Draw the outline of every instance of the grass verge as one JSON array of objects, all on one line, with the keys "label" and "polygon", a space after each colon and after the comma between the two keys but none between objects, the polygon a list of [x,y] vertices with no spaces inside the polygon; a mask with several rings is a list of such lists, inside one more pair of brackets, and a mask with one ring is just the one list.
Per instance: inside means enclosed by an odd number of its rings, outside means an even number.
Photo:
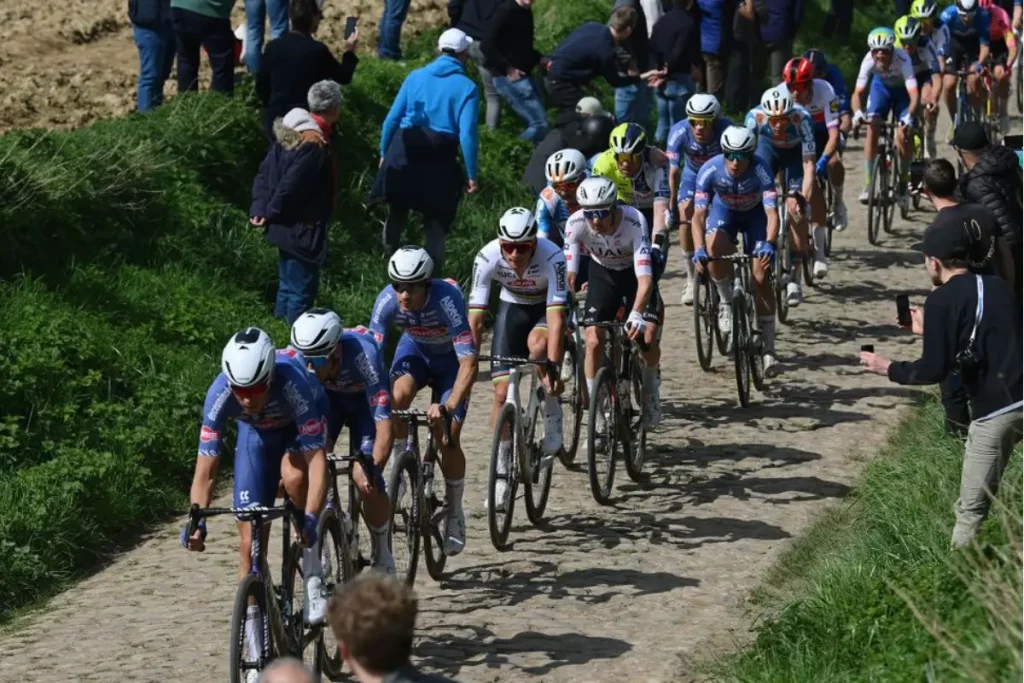
[{"label": "grass verge", "polygon": [[981,530],[978,547],[962,552],[949,551],[949,542],[959,485],[963,445],[943,434],[941,405],[933,400],[922,407],[897,430],[884,452],[867,466],[860,484],[843,505],[822,519],[782,559],[755,596],[755,602],[776,615],[759,627],[755,644],[740,655],[718,662],[715,671],[720,677],[745,681],[874,681],[882,680],[975,681],[1021,681],[1022,470],[1019,447],[1005,476],[999,502]]}]

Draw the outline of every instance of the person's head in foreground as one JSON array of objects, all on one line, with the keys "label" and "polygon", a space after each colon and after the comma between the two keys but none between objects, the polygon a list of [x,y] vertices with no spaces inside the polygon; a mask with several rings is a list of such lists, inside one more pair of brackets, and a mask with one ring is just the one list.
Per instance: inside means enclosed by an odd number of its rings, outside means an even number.
[{"label": "person's head in foreground", "polygon": [[258,678],[259,683],[313,683],[312,675],[299,660],[289,657],[273,660]]},{"label": "person's head in foreground", "polygon": [[969,267],[972,253],[975,249],[975,244],[982,241],[983,237],[977,223],[941,222],[937,222],[925,230],[922,241],[910,248],[925,254],[925,267],[934,286],[940,286],[953,275],[964,271]]},{"label": "person's head in foreground", "polygon": [[989,146],[989,142],[987,134],[981,123],[970,121],[959,125],[955,131],[952,145],[957,151],[964,165],[968,171],[974,168],[983,153]]},{"label": "person's head in foreground", "polygon": [[341,655],[360,681],[373,680],[410,665],[417,608],[417,600],[409,587],[395,578],[376,572],[363,573],[341,588],[341,592],[331,599],[328,609],[328,621],[338,642]]}]

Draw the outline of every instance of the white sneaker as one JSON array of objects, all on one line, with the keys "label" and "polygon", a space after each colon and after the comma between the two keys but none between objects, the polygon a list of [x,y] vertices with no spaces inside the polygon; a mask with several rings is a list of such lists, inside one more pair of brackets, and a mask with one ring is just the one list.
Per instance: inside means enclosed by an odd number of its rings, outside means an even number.
[{"label": "white sneaker", "polygon": [[322,577],[318,576],[311,576],[306,580],[305,601],[304,607],[305,617],[305,622],[310,625],[318,625],[323,623],[326,614],[328,598],[324,589]]},{"label": "white sneaker", "polygon": [[544,420],[544,436],[542,444],[542,450],[545,456],[552,456],[562,449],[563,443],[563,436],[562,413],[560,409],[559,411],[551,415],[545,415]]},{"label": "white sneaker", "polygon": [[797,281],[790,281],[787,286],[787,301],[790,306],[793,307],[799,306],[802,302],[802,289],[800,283]]},{"label": "white sneaker", "polygon": [[841,199],[837,199],[834,214],[834,230],[838,232],[845,230],[848,225],[848,211],[846,205]]},{"label": "white sneaker", "polygon": [[822,251],[816,253],[814,258],[813,275],[815,279],[823,279],[827,276],[828,268],[827,258]]},{"label": "white sneaker", "polygon": [[562,382],[566,383],[572,380],[574,372],[573,361],[572,357],[567,352],[564,356],[560,373]]},{"label": "white sneaker", "polygon": [[724,336],[731,334],[732,329],[732,324],[731,307],[723,301],[720,305],[718,317],[718,324],[721,335]]},{"label": "white sneaker", "polygon": [[864,188],[858,197],[858,201],[863,205],[867,205],[869,197],[869,192],[868,188]]},{"label": "white sneaker", "polygon": [[446,517],[444,527],[444,554],[449,557],[455,556],[459,554],[464,550],[466,533],[464,512],[460,510],[458,513],[453,514],[450,512]]},{"label": "white sneaker", "polygon": [[690,306],[693,304],[694,294],[694,286],[692,280],[688,279],[681,297],[681,302],[683,305]]},{"label": "white sneaker", "polygon": [[773,354],[767,353],[763,355],[764,376],[767,378],[774,377],[778,375],[780,371],[779,365],[777,360]]}]

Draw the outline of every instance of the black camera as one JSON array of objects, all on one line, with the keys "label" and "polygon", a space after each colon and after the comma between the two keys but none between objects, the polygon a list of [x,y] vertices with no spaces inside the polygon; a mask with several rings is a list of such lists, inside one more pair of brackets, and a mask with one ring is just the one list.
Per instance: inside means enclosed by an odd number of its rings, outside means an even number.
[{"label": "black camera", "polygon": [[981,355],[975,344],[972,340],[967,347],[957,353],[955,360],[957,364],[955,368],[962,380],[967,381],[976,377],[982,361]]}]

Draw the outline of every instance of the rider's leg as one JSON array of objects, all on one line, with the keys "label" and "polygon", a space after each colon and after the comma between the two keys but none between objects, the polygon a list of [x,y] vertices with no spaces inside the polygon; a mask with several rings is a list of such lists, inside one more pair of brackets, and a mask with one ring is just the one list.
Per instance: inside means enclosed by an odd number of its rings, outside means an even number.
[{"label": "rider's leg", "polygon": [[[434,429],[435,437],[441,457],[440,468],[445,478],[446,498],[448,509],[444,530],[444,551],[446,555],[451,556],[461,553],[465,546],[465,517],[463,509],[463,502],[465,467],[465,456],[461,446],[461,434],[465,412],[465,405],[457,411],[451,425],[451,443],[445,445],[442,437],[440,424]],[[442,401],[448,398],[442,393]]]},{"label": "rider's leg", "polygon": [[681,300],[684,305],[691,305],[693,301],[693,292],[695,284],[695,265],[692,260],[695,247],[694,246],[691,225],[693,210],[693,181],[687,186],[687,174],[684,170],[683,182],[680,192],[684,199],[678,207],[678,214],[680,218],[680,245],[682,253],[681,257],[687,279]]},{"label": "rider's leg", "polygon": [[955,73],[947,73],[943,75],[942,84],[942,99],[946,106],[950,121],[950,132],[952,132],[956,118],[956,101],[957,77]]},{"label": "rider's leg", "polygon": [[[555,454],[562,446],[562,409],[558,396],[545,391],[544,406],[545,433],[543,448],[548,455]],[[545,360],[548,355],[548,331],[546,325],[546,320],[541,320],[530,332],[527,338],[527,343],[529,350],[529,357],[533,360]],[[545,368],[538,366],[536,371],[540,380],[548,373]],[[546,311],[540,314],[546,317]],[[546,309],[546,305],[541,307]]]},{"label": "rider's leg", "polygon": [[833,198],[836,221],[836,230],[842,230],[846,228],[848,223],[848,212],[845,203],[843,192],[845,180],[845,170],[842,159],[841,151],[832,157],[829,161],[829,170],[833,191]]},{"label": "rider's leg", "polygon": [[602,328],[590,327],[585,327],[586,355],[584,361],[584,372],[586,379],[588,393],[592,395],[594,381],[597,371],[604,363],[603,349],[604,341],[604,331]]},{"label": "rider's leg", "polygon": [[[418,390],[416,379],[411,374],[402,374],[396,377],[392,374],[392,409],[397,410],[406,410],[411,406]],[[398,458],[404,450],[407,436],[407,423],[403,420],[392,420],[392,427],[394,435],[394,442],[389,463],[397,462]]]},{"label": "rider's leg", "polygon": [[[735,252],[736,226],[728,210],[713,202],[707,220],[708,230],[705,241],[709,256],[714,257],[728,256]],[[719,312],[718,319],[719,331],[724,335],[731,334],[732,322],[731,307],[734,277],[733,263],[729,261],[713,261],[708,264],[709,273],[719,295]]]},{"label": "rider's leg", "polygon": [[1005,78],[1006,70],[1004,65],[1000,64],[993,67],[993,75],[997,96],[997,105],[996,110],[999,117],[1001,135],[1005,135],[1009,133],[1009,124],[1008,105],[1010,93],[1010,82],[1008,78]]}]

